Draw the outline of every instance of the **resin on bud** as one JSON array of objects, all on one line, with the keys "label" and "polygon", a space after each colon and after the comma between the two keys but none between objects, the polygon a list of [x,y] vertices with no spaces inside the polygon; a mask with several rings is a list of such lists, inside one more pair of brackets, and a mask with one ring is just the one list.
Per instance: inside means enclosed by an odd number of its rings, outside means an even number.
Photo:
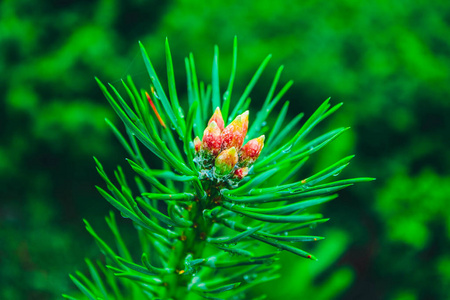
[{"label": "resin on bud", "polygon": [[220,176],[228,175],[233,169],[237,163],[238,161],[238,154],[235,148],[236,147],[231,147],[231,148],[224,150],[219,154],[215,160],[215,174],[216,174]]},{"label": "resin on bud", "polygon": [[195,152],[197,153],[201,150],[202,144],[202,143],[198,136],[196,136],[193,142],[194,142],[194,144]]},{"label": "resin on bud", "polygon": [[249,171],[248,167],[243,167],[245,168],[240,168],[235,170],[233,177],[234,178],[240,180],[242,180],[247,174],[248,176],[248,171]]},{"label": "resin on bud", "polygon": [[224,150],[229,148],[234,147],[238,150],[242,147],[244,139],[246,135],[248,127],[248,110],[242,114],[238,116],[223,130],[222,135],[222,145],[221,149]]},{"label": "resin on bud", "polygon": [[259,137],[251,140],[247,142],[247,143],[239,152],[239,165],[242,167],[246,167],[254,163],[259,156],[264,146],[264,144],[265,136],[263,135]]},{"label": "resin on bud", "polygon": [[221,148],[222,141],[221,132],[220,128],[217,125],[215,121],[212,121],[207,127],[204,131],[202,142],[202,147],[201,147],[206,153],[210,155],[215,156],[220,152]]},{"label": "resin on bud", "polygon": [[221,111],[219,107],[217,107],[214,113],[210,119],[208,123],[208,125],[214,121],[220,129],[222,132],[224,129],[224,122]]}]

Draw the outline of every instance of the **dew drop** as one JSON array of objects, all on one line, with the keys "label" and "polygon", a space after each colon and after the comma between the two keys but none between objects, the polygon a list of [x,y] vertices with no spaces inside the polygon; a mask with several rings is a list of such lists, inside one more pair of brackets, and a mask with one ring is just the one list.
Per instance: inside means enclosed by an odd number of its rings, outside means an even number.
[{"label": "dew drop", "polygon": [[186,117],[184,116],[184,112],[182,108],[180,107],[178,108],[179,114],[179,116],[182,118]]},{"label": "dew drop", "polygon": [[229,93],[228,89],[227,91],[225,91],[223,95],[223,99],[224,101],[228,98],[229,94]]},{"label": "dew drop", "polygon": [[252,282],[255,278],[256,280],[257,274],[253,274],[249,275],[247,274],[243,276],[243,279],[247,282],[249,283]]},{"label": "dew drop", "polygon": [[196,286],[201,289],[205,289],[205,283],[201,282],[203,283],[200,283]]},{"label": "dew drop", "polygon": [[266,120],[265,122],[264,120],[261,124],[262,127],[266,126],[267,124]]},{"label": "dew drop", "polygon": [[230,228],[234,230],[235,228],[235,222],[233,221],[231,221],[229,225],[230,225]]},{"label": "dew drop", "polygon": [[209,266],[214,268],[215,267],[215,263],[217,259],[216,257],[212,257],[208,258],[207,262],[206,262]]},{"label": "dew drop", "polygon": [[292,148],[292,144],[290,145],[285,149],[281,151],[283,152],[281,153],[289,153],[290,152]]}]

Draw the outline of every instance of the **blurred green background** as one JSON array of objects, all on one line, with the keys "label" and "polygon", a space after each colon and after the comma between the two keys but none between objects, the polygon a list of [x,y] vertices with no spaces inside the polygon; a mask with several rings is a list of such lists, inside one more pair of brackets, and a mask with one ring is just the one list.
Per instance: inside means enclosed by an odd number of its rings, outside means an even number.
[{"label": "blurred green background", "polygon": [[[331,220],[313,231],[328,238],[311,249],[320,259],[317,263],[300,259],[288,254],[282,256],[282,279],[258,288],[258,293],[267,292],[270,299],[448,299],[450,295],[450,117],[450,1],[266,1],[186,1],[49,0],[43,1],[3,0],[0,6],[0,299],[57,299],[62,294],[76,291],[67,274],[77,269],[85,270],[83,257],[100,258],[100,252],[84,228],[82,218],[87,218],[101,235],[108,235],[103,218],[111,208],[95,191],[94,184],[101,184],[91,156],[96,155],[109,171],[117,164],[125,165],[125,154],[104,123],[105,116],[120,124],[94,82],[94,76],[115,83],[128,74],[147,88],[148,81],[136,41],[142,40],[162,79],[165,75],[164,38],[168,37],[171,44],[179,91],[185,88],[184,58],[190,51],[194,53],[200,79],[210,82],[213,45],[219,44],[222,82],[225,87],[231,67],[232,39],[237,34],[239,43],[236,95],[241,92],[264,57],[272,52],[272,61],[253,93],[251,113],[255,114],[279,65],[285,65],[282,82],[294,79],[294,86],[284,99],[292,102],[291,116],[302,111],[309,115],[330,95],[333,103],[344,102],[344,107],[315,133],[340,126],[352,126],[351,130],[321,152],[313,161],[317,170],[353,152],[357,156],[341,177],[372,176],[378,181],[352,187],[321,208]],[[124,231],[131,229],[123,221]]]}]

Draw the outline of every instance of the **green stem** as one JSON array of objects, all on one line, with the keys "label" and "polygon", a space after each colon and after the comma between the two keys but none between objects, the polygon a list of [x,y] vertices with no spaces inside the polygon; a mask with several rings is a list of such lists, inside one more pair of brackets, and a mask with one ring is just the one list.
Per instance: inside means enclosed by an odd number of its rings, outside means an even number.
[{"label": "green stem", "polygon": [[[211,184],[212,182],[204,180],[202,185],[208,196],[201,200],[197,197],[189,209],[188,219],[193,222],[193,226],[182,231],[180,238],[174,246],[169,259],[169,267],[175,269],[175,274],[169,274],[164,282],[168,282],[166,298],[176,300],[187,299],[191,293],[186,289],[192,279],[192,274],[184,274],[185,267],[184,263],[186,257],[190,254],[195,259],[202,258],[206,244],[206,239],[210,234],[213,223],[208,219],[203,217],[203,210],[210,209],[217,205],[215,202],[220,196],[219,189]],[[192,298],[196,299],[197,297]]]}]

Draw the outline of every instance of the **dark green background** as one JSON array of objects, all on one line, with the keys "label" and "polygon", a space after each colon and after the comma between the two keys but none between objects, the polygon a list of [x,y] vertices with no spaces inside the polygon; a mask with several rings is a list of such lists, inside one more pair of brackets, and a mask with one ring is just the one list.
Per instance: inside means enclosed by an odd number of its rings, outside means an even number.
[{"label": "dark green background", "polygon": [[[219,44],[222,82],[225,88],[231,67],[232,39],[237,34],[239,43],[236,95],[241,92],[266,54],[273,53],[272,61],[252,94],[253,104],[250,113],[254,116],[279,65],[286,65],[282,81],[295,80],[294,86],[284,99],[291,101],[290,117],[302,111],[308,115],[330,95],[333,103],[344,102],[344,107],[315,133],[340,126],[352,126],[351,130],[312,159],[316,170],[352,153],[357,155],[341,177],[371,176],[378,178],[375,182],[352,187],[321,209],[331,220],[313,231],[328,238],[310,250],[320,258],[318,263],[283,254],[282,279],[258,288],[269,295],[269,299],[448,299],[450,292],[450,118],[450,2],[446,1],[303,1],[196,1],[121,1],[54,1],[2,0],[0,7],[0,299],[57,299],[61,293],[77,293],[67,274],[77,269],[85,270],[83,257],[100,258],[100,253],[84,228],[81,218],[87,218],[101,235],[108,236],[103,219],[111,208],[97,193],[93,186],[102,182],[95,172],[92,156],[97,156],[109,171],[117,164],[125,165],[125,154],[104,123],[105,116],[119,123],[95,83],[94,76],[116,83],[128,73],[147,89],[149,83],[136,42],[142,40],[162,79],[165,75],[164,38],[168,37],[171,44],[180,95],[184,98],[184,56],[194,53],[200,79],[210,82],[213,45]],[[127,221],[123,221],[123,232],[132,232]]]}]

